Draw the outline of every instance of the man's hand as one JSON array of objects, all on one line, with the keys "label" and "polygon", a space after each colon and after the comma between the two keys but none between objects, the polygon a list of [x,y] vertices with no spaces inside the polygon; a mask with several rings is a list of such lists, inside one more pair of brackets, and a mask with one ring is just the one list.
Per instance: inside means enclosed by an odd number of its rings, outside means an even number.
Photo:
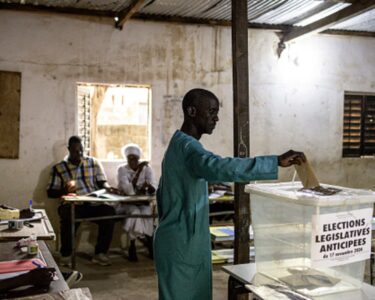
[{"label": "man's hand", "polygon": [[152,185],[147,182],[145,182],[142,186],[140,190],[140,193],[143,194],[154,194],[156,190],[155,189]]},{"label": "man's hand", "polygon": [[148,165],[148,162],[146,161],[141,162],[138,166],[137,171],[141,172],[144,167]]},{"label": "man's hand", "polygon": [[116,194],[120,195],[120,191],[116,188],[112,187],[107,187],[105,188],[107,192],[112,194]]},{"label": "man's hand", "polygon": [[149,185],[148,190],[148,194],[152,195],[153,194],[157,191],[156,190],[152,185]]},{"label": "man's hand", "polygon": [[65,187],[66,193],[67,194],[71,193],[75,193],[77,189],[76,186],[76,182],[73,180],[72,180],[68,182]]},{"label": "man's hand", "polygon": [[146,161],[144,161],[140,163],[137,168],[136,173],[132,181],[132,186],[133,184],[134,189],[137,189],[136,184],[137,186],[138,179],[140,175],[140,174],[144,167],[148,165],[148,162]]},{"label": "man's hand", "polygon": [[298,152],[293,150],[289,150],[289,151],[279,156],[278,157],[278,165],[282,167],[288,167],[295,164],[299,165],[306,161],[306,158],[303,152]]}]

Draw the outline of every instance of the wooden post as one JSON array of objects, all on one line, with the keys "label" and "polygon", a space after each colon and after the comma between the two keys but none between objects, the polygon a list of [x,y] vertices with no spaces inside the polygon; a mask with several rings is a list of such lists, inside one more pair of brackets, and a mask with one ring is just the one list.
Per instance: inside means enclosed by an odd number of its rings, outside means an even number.
[{"label": "wooden post", "polygon": [[[248,17],[247,0],[232,0],[232,48],[233,70],[233,87],[234,97],[233,110],[234,132],[234,155],[237,157],[249,157],[249,87],[248,64]],[[234,264],[249,263],[249,240],[250,210],[249,195],[243,191],[245,184],[241,184],[235,183],[235,231]]]}]

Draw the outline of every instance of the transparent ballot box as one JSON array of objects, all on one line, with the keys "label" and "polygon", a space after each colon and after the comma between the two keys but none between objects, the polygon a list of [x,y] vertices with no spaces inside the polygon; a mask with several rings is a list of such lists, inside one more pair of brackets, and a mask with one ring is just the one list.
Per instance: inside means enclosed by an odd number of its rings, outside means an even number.
[{"label": "transparent ballot box", "polygon": [[370,257],[373,204],[375,200],[375,195],[372,191],[325,185],[321,186],[330,190],[336,190],[337,194],[325,195],[309,190],[303,190],[300,182],[288,183],[256,184],[248,184],[244,190],[250,194],[251,210],[255,249],[255,259],[257,271],[290,287],[300,293],[310,297],[347,291],[360,288],[363,281],[366,260]]}]

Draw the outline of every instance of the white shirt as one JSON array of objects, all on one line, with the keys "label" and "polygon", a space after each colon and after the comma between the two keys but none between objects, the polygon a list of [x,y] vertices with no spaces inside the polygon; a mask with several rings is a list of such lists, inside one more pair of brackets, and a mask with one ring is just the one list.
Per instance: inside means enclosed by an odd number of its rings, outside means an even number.
[{"label": "white shirt", "polygon": [[[135,195],[134,186],[133,188],[132,181],[136,174],[137,173],[126,164],[125,165],[121,165],[118,169],[118,189],[124,192],[125,194],[130,195]],[[150,166],[146,165],[142,170],[139,176],[136,184],[137,188],[141,188],[145,182],[149,183],[150,184],[154,187],[155,187],[154,176],[153,172]]]}]

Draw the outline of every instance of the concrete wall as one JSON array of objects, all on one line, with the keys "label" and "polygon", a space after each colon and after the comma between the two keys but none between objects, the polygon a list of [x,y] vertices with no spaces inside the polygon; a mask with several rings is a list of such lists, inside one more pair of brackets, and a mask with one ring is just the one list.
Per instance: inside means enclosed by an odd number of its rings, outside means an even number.
[{"label": "concrete wall", "polygon": [[[135,21],[128,22],[122,31],[116,30],[108,20],[91,18],[17,12],[1,10],[0,15],[0,70],[17,71],[22,73],[20,148],[19,160],[0,159],[0,201],[19,207],[26,206],[28,199],[33,197],[38,206],[46,206],[52,214],[57,201],[47,199],[45,193],[50,167],[64,156],[67,138],[77,132],[76,103],[76,82],[151,84],[152,88],[152,165],[158,175],[160,172],[160,162],[170,136],[181,123],[180,100],[186,91],[194,87],[208,88],[218,95],[221,101],[220,122],[212,136],[205,136],[202,141],[206,147],[222,155],[232,155],[232,80],[231,57],[231,30],[225,27],[193,26]],[[249,30],[249,49],[251,113],[251,155],[280,153],[292,148],[305,151],[315,167],[322,182],[358,187],[373,187],[374,159],[341,159],[343,100],[344,91],[375,92],[375,39],[326,35],[314,35],[291,44],[279,60],[275,53],[278,40],[275,34],[269,31]],[[104,162],[111,182],[115,176],[116,163]],[[294,171],[290,169],[281,171],[280,180],[290,180]]]}]

